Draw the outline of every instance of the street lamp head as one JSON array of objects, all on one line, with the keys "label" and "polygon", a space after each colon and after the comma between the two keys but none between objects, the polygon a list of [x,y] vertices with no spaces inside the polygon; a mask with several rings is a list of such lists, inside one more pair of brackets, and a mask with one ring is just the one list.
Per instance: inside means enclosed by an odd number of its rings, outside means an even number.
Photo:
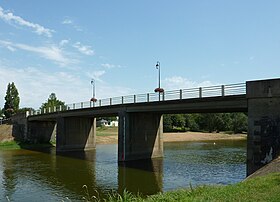
[{"label": "street lamp head", "polygon": [[160,67],[160,62],[158,61],[156,65],[156,69],[159,69]]}]

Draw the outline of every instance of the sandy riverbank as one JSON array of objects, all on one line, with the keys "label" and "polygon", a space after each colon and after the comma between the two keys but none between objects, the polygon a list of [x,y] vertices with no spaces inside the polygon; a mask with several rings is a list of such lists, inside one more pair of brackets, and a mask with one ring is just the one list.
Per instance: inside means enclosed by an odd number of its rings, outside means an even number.
[{"label": "sandy riverbank", "polygon": [[[172,142],[193,141],[199,141],[218,140],[235,140],[246,139],[246,135],[242,134],[236,134],[230,135],[222,133],[211,133],[191,132],[186,132],[182,133],[164,133],[163,136],[163,141],[166,142]],[[118,141],[117,130],[115,129],[111,131],[109,130],[105,131],[101,131],[107,135],[97,135],[96,140],[98,145],[99,144],[117,144]],[[4,125],[0,125],[0,142],[11,141],[13,140],[12,131],[12,126],[10,125],[6,125],[2,124]]]},{"label": "sandy riverbank", "polygon": [[[163,141],[166,142],[174,142],[193,141],[201,141],[220,140],[242,140],[246,139],[247,136],[244,134],[235,134],[231,135],[220,133],[210,133],[192,132],[186,132],[182,133],[164,133],[163,136]],[[97,144],[116,144],[118,140],[118,139],[117,135],[113,135],[111,136],[97,136]]]}]

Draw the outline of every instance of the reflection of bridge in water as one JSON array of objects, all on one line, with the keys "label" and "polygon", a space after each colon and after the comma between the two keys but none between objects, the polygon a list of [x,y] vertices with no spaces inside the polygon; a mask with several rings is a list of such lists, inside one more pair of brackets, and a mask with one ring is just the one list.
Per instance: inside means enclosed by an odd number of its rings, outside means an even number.
[{"label": "reflection of bridge in water", "polygon": [[49,142],[51,135],[56,135],[56,143],[58,151],[69,150],[83,150],[95,148],[96,122],[96,117],[107,116],[119,116],[118,147],[118,160],[122,162],[133,160],[154,158],[163,156],[162,125],[162,114],[171,113],[208,113],[231,112],[248,112],[248,135],[247,158],[247,174],[250,174],[267,163],[266,159],[272,160],[277,155],[280,150],[280,110],[279,106],[280,100],[280,79],[269,79],[271,80],[251,81],[241,84],[227,85],[172,91],[168,91],[161,93],[144,94],[99,100],[95,103],[90,102],[68,105],[67,108],[60,107],[52,109],[43,109],[40,113],[32,114],[28,117],[25,123],[25,139],[32,142]]},{"label": "reflection of bridge in water", "polygon": [[[125,189],[132,193],[141,193],[145,195],[154,194],[162,191],[163,182],[162,171],[162,159],[154,159],[142,160],[141,163],[137,162],[129,162],[129,164],[124,163],[119,166],[115,165],[118,170],[116,182],[111,182],[106,181],[106,174],[102,172],[102,168],[97,168],[96,162],[96,154],[95,150],[89,151],[81,151],[57,153],[56,155],[43,152],[38,152],[24,150],[7,153],[5,159],[2,163],[3,176],[2,174],[4,194],[10,199],[17,197],[24,201],[35,201],[44,195],[50,195],[50,201],[52,197],[64,199],[67,197],[74,200],[80,200],[87,195],[82,185],[87,185],[90,196],[94,196],[104,198],[110,191],[117,191],[122,194]],[[26,186],[32,188],[29,193],[17,193],[20,186]],[[45,190],[53,192],[48,194],[36,193],[37,186],[41,186],[38,190]],[[65,196],[56,196],[61,189]],[[33,162],[22,162],[26,160],[25,155],[28,155],[28,159]],[[20,169],[23,165],[25,169]]]}]

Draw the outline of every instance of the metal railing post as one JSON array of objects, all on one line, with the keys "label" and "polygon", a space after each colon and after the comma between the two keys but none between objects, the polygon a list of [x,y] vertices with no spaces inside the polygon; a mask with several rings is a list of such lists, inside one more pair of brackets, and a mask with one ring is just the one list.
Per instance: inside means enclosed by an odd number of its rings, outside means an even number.
[{"label": "metal railing post", "polygon": [[73,105],[73,109],[75,109],[75,102]]},{"label": "metal railing post", "polygon": [[162,101],[166,100],[165,99],[165,92],[162,92]]},{"label": "metal railing post", "polygon": [[223,98],[225,95],[225,86],[223,84],[221,87],[221,92]]},{"label": "metal railing post", "polygon": [[81,108],[83,108],[83,102],[81,102]]},{"label": "metal railing post", "polygon": [[122,95],[122,104],[124,104],[124,97]]},{"label": "metal railing post", "polygon": [[180,89],[180,100],[181,100],[183,96],[182,95],[182,89]]},{"label": "metal railing post", "polygon": [[147,93],[147,102],[149,102],[149,93]]},{"label": "metal railing post", "polygon": [[90,107],[92,107],[92,102],[90,100]]},{"label": "metal railing post", "polygon": [[62,105],[59,106],[59,111],[62,111]]},{"label": "metal railing post", "polygon": [[101,106],[102,100],[99,100],[99,106]]},{"label": "metal railing post", "polygon": [[110,105],[112,105],[112,98],[110,98]]},{"label": "metal railing post", "polygon": [[136,103],[136,95],[134,95],[134,103]]},{"label": "metal railing post", "polygon": [[199,98],[202,98],[202,87],[200,87],[199,90]]}]

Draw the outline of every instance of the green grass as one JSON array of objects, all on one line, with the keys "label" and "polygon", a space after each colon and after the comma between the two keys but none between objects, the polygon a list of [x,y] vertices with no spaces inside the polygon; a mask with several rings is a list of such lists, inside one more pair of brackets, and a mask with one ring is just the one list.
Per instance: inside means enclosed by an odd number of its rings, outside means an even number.
[{"label": "green grass", "polygon": [[13,149],[19,149],[21,148],[19,144],[17,143],[19,142],[13,141],[7,141],[5,142],[1,142],[0,145],[0,150]]},{"label": "green grass", "polygon": [[2,142],[0,144],[0,150],[11,150],[25,148],[41,148],[52,147],[53,145],[52,143],[38,144],[33,144],[23,143],[17,142],[13,140],[14,141],[10,141]]},{"label": "green grass", "polygon": [[251,202],[262,201],[276,202],[280,201],[280,173],[275,173],[263,177],[259,177],[244,181],[233,185],[223,186],[202,186],[195,188],[185,189],[163,193],[161,193],[143,198],[139,196],[132,195],[132,194],[126,191],[122,195],[116,194],[110,195],[106,201],[110,202],[117,201],[121,202],[128,201],[142,202],[143,201],[151,202],[162,201],[168,202],[169,201],[192,201],[190,202],[197,201],[242,201]]},{"label": "green grass", "polygon": [[118,127],[97,127],[96,131],[96,135],[99,136],[108,136],[117,135],[118,133]]}]

